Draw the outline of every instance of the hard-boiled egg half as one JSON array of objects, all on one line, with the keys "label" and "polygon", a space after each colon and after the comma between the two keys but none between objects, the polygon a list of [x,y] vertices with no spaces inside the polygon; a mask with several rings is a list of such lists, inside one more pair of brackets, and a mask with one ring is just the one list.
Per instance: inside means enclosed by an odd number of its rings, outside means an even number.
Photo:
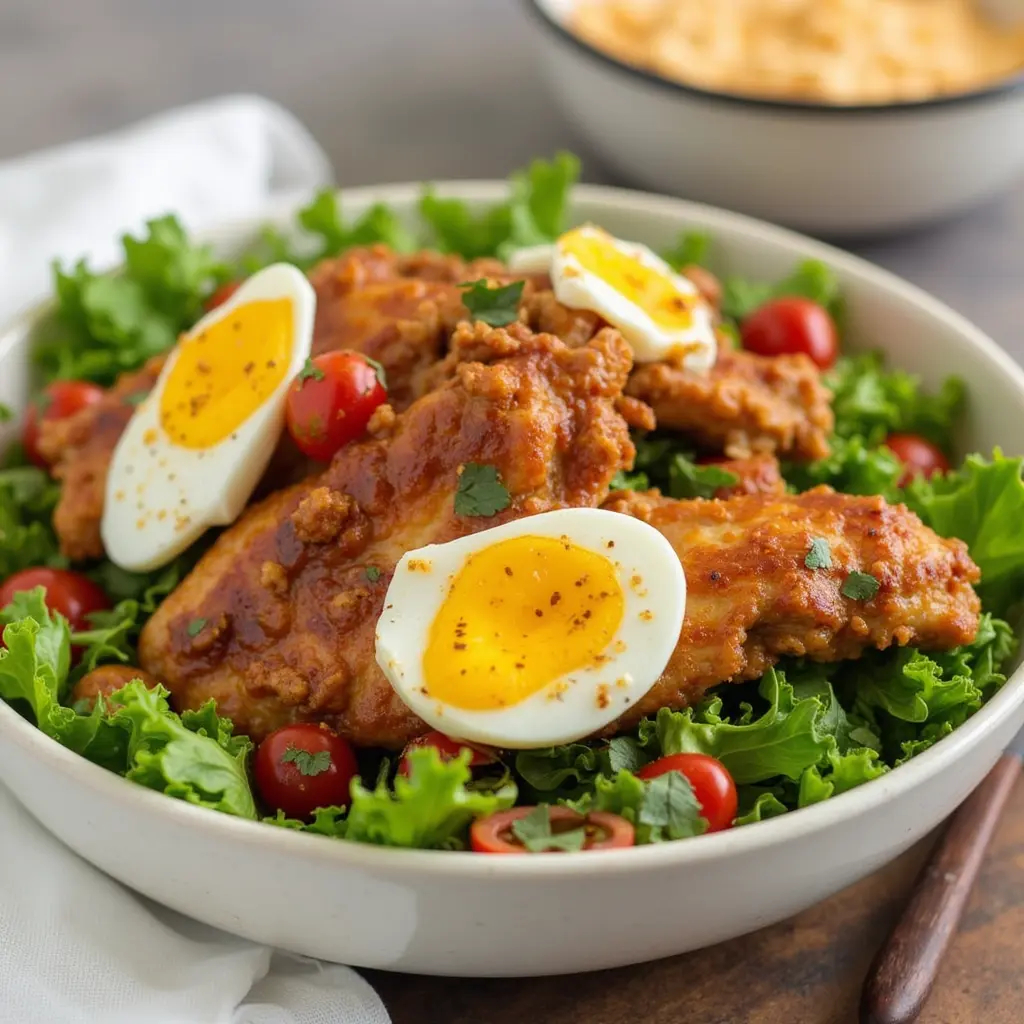
[{"label": "hard-boiled egg half", "polygon": [[567,307],[594,311],[619,330],[632,347],[636,362],[672,360],[697,373],[707,372],[714,364],[718,353],[710,308],[694,285],[643,244],[619,240],[600,228],[587,225],[562,234],[554,244],[529,247],[513,252],[507,263],[512,272],[549,272],[557,300]]},{"label": "hard-boiled egg half", "polygon": [[402,700],[429,725],[455,738],[513,749],[539,747],[572,741],[597,731],[623,713],[656,683],[677,643],[685,609],[685,577],[678,557],[660,532],[640,520],[605,510],[574,508],[535,515],[445,543],[408,552],[397,565],[376,630],[376,660]]},{"label": "hard-boiled egg half", "polygon": [[282,431],[287,388],[310,354],[316,298],[306,277],[293,265],[275,264],[250,277],[229,300],[206,315],[182,338],[171,352],[152,391],[139,404],[116,446],[108,476],[100,534],[111,561],[129,571],[147,571],[167,563],[212,526],[229,524],[240,514],[266,467]]}]

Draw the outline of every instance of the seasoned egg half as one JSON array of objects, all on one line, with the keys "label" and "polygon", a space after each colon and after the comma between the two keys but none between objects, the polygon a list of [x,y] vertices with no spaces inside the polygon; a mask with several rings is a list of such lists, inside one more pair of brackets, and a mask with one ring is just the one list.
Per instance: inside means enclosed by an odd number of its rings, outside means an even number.
[{"label": "seasoned egg half", "polygon": [[282,431],[286,390],[310,353],[316,298],[311,285],[297,267],[277,263],[250,277],[229,300],[202,318],[173,348],[153,389],[139,404],[116,446],[107,480],[101,535],[110,560],[128,571],[147,571],[166,564],[211,526],[230,524],[241,512],[264,471]]},{"label": "seasoned egg half", "polygon": [[514,273],[549,272],[557,301],[568,307],[596,312],[620,331],[632,348],[636,362],[674,360],[693,372],[706,373],[714,364],[718,353],[710,308],[691,281],[676,272],[645,245],[619,240],[600,228],[587,225],[562,234],[554,244],[522,248],[511,255],[507,264]]},{"label": "seasoned egg half", "polygon": [[667,540],[649,524],[618,513],[593,509],[568,509],[531,516],[455,540],[408,552],[396,567],[376,630],[376,660],[400,697],[424,722],[453,737],[514,749],[549,746],[581,738],[612,722],[653,686],[665,667],[679,637],[685,606],[685,579],[680,561]]}]

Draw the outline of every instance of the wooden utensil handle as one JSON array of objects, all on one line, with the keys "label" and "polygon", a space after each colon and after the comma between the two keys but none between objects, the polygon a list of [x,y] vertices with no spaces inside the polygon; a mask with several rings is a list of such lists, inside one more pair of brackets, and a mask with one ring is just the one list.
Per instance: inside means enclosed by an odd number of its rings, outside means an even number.
[{"label": "wooden utensil handle", "polygon": [[939,965],[954,935],[991,838],[1005,804],[1021,772],[1021,759],[1006,753],[955,814],[917,882],[909,903],[872,965],[862,994],[861,1024],[907,1024],[917,1018],[935,980]]}]

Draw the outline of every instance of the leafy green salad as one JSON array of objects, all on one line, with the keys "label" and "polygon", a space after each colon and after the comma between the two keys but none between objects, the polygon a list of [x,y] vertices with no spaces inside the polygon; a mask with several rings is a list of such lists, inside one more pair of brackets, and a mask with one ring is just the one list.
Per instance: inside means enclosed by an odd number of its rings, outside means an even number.
[{"label": "leafy green salad", "polygon": [[[756,682],[718,686],[695,708],[662,711],[625,736],[499,755],[481,766],[471,765],[470,750],[445,760],[432,746],[409,751],[404,765],[384,751],[361,751],[348,805],[325,807],[302,819],[269,814],[252,781],[253,744],[212,706],[176,714],[165,690],[131,682],[106,702],[72,704],[72,685],[98,665],[137,663],[135,647],[142,625],[195,563],[203,544],[151,575],[126,572],[107,560],[77,565],[114,603],[74,631],[66,618],[48,609],[42,587],[18,593],[1,612],[0,696],[49,737],[98,765],[166,795],[228,814],[349,840],[401,847],[465,849],[471,822],[516,806],[539,805],[513,827],[525,850],[579,849],[584,839],[555,827],[561,811],[616,815],[631,824],[637,844],[689,838],[709,828],[693,785],[677,772],[644,778],[644,768],[663,756],[705,754],[724,765],[739,792],[734,824],[745,825],[829,799],[900,766],[952,732],[999,690],[1018,643],[1009,623],[1024,587],[1024,461],[999,452],[969,455],[957,469],[903,483],[903,464],[883,442],[895,432],[919,434],[951,457],[959,414],[969,397],[955,378],[934,392],[872,351],[841,357],[824,378],[834,395],[835,427],[827,459],[782,467],[790,491],[826,484],[850,494],[877,494],[905,504],[939,535],[964,539],[981,572],[982,621],[972,644],[942,653],[895,647],[853,661],[824,664],[786,658]],[[39,393],[53,381],[73,378],[105,386],[165,350],[198,319],[216,288],[276,261],[307,267],[356,245],[382,242],[402,252],[424,247],[468,257],[504,256],[518,247],[552,241],[563,231],[578,161],[564,153],[512,175],[507,200],[483,210],[424,188],[416,231],[386,205],[378,204],[351,220],[334,192],[325,191],[299,212],[294,232],[268,227],[241,258],[230,263],[188,237],[172,214],[150,222],[141,237],[125,236],[122,273],[97,273],[84,263],[54,267],[55,308],[39,330],[33,351]],[[0,474],[0,581],[32,567],[66,568],[51,521],[60,486],[15,443],[7,449]],[[638,436],[634,470],[616,476],[616,488],[657,487],[674,498],[707,498],[736,479],[726,467],[704,464],[670,431]],[[842,295],[828,266],[809,260],[775,283],[723,276],[722,329],[738,338],[737,324],[770,298],[791,295],[812,299],[843,325]],[[689,233],[662,256],[674,266],[701,265],[719,273],[713,238]],[[828,550],[812,548],[807,557],[827,565]]]}]

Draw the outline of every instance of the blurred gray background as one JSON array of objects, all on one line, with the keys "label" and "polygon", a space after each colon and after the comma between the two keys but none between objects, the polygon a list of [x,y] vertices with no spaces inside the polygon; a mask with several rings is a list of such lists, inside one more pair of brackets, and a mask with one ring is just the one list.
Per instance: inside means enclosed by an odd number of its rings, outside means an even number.
[{"label": "blurred gray background", "polygon": [[[534,59],[533,23],[517,0],[0,0],[0,158],[110,129],[168,107],[227,92],[258,91],[290,107],[329,151],[341,185],[440,177],[501,176],[532,158],[568,145],[583,156],[585,179],[628,185],[607,173],[550,105]],[[1009,194],[953,222],[909,236],[858,246],[856,250],[918,283],[963,312],[1024,362],[1024,336],[1017,325],[1024,316],[1024,181]]]}]

